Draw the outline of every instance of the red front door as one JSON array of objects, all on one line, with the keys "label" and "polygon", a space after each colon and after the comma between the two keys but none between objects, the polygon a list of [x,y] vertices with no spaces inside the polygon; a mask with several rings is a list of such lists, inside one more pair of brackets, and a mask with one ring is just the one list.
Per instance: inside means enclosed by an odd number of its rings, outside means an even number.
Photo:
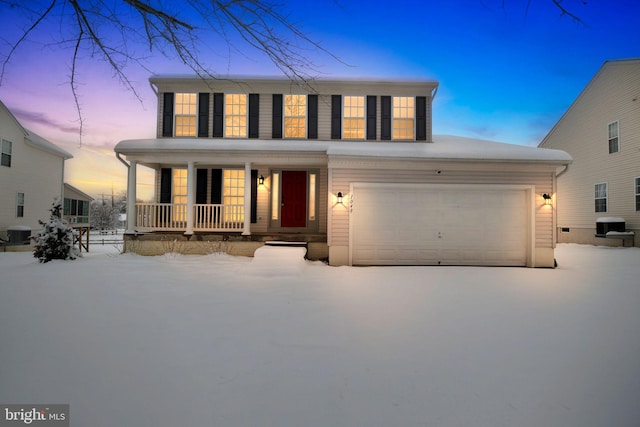
[{"label": "red front door", "polygon": [[281,227],[306,227],[307,205],[307,175],[306,171],[282,171],[282,178],[281,213]]}]

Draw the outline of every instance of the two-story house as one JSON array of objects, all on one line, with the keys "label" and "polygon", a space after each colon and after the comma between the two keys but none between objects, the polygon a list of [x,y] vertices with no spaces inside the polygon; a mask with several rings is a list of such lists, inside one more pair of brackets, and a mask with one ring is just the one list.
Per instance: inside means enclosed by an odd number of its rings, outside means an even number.
[{"label": "two-story house", "polygon": [[[606,61],[603,65],[540,144],[540,147],[565,150],[573,157],[574,163],[558,179],[558,194],[561,199],[558,204],[557,238],[560,242],[583,243],[603,245],[640,245],[640,137],[640,59]],[[616,229],[608,232],[607,223],[617,224]]]},{"label": "two-story house", "polygon": [[17,243],[12,236],[21,236],[19,240],[27,242],[31,232],[41,229],[40,220],[46,220],[49,216],[49,211],[55,198],[62,199],[65,160],[72,158],[71,154],[23,127],[20,123],[4,104],[0,102],[0,237],[1,241],[0,250],[13,249],[10,244]]},{"label": "two-story house", "polygon": [[[120,141],[115,148],[117,157],[128,167],[128,222],[124,250],[150,254],[178,250],[189,253],[210,251],[214,246],[235,254],[250,254],[267,241],[294,241],[306,243],[310,259],[328,258],[331,265],[510,265],[544,267],[554,266],[554,197],[556,173],[572,161],[563,151],[520,146],[462,138],[432,136],[432,105],[439,83],[431,80],[318,80],[304,85],[282,78],[242,77],[206,80],[196,77],[156,76],[149,79],[158,96],[157,139]],[[141,165],[156,170],[156,195],[154,203],[136,203],[137,168]]]}]

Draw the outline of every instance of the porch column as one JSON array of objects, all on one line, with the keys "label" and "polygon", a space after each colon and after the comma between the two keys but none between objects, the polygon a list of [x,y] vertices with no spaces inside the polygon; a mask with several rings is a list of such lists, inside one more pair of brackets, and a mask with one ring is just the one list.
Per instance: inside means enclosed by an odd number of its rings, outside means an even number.
[{"label": "porch column", "polygon": [[195,186],[195,162],[188,162],[187,173],[187,203],[186,222],[187,220],[185,235],[193,235],[194,218]]},{"label": "porch column", "polygon": [[244,198],[244,225],[242,235],[250,235],[251,207],[251,163],[246,161],[245,165]]},{"label": "porch column", "polygon": [[129,166],[128,171],[127,194],[127,227],[126,234],[132,234],[135,232],[136,220],[136,201],[137,193],[136,195],[137,179],[137,160],[131,160]]}]

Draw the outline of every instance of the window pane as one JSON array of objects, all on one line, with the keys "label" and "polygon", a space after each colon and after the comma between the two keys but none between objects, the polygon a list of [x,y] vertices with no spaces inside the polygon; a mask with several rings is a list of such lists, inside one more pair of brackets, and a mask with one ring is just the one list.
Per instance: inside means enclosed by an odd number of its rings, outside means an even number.
[{"label": "window pane", "polygon": [[619,133],[619,122],[609,123],[608,129],[609,153],[615,153],[619,151],[619,139],[618,141]]},{"label": "window pane", "polygon": [[244,196],[245,174],[245,170],[229,169],[225,169],[223,172],[223,204],[225,205],[224,209],[224,220],[231,222],[244,222]]},{"label": "window pane", "polygon": [[247,137],[247,98],[246,94],[225,94],[225,137]]},{"label": "window pane", "polygon": [[306,138],[306,95],[285,95],[284,100],[284,138]]},{"label": "window pane", "polygon": [[197,119],[196,121],[197,107],[197,94],[193,93],[176,93],[175,98],[175,136],[196,136],[196,127]]},{"label": "window pane", "polygon": [[365,133],[364,127],[365,127],[365,96],[345,96],[343,99],[344,106],[343,107],[343,138],[348,139],[364,139]]},{"label": "window pane", "polygon": [[309,220],[315,220],[316,202],[316,174],[312,173],[309,176]]},{"label": "window pane", "polygon": [[415,99],[412,97],[393,97],[393,116],[392,139],[397,140],[411,140],[415,138],[414,133],[415,111]]}]

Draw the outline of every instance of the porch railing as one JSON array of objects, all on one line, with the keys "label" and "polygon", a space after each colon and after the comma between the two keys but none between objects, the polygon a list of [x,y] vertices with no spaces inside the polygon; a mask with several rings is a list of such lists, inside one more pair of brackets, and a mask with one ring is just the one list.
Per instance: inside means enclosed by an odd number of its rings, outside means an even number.
[{"label": "porch railing", "polygon": [[[141,231],[183,231],[187,229],[187,204],[157,203],[137,203],[135,208],[135,229]],[[242,231],[244,224],[244,205],[202,204],[194,204],[194,222],[193,227],[194,231]]]}]

